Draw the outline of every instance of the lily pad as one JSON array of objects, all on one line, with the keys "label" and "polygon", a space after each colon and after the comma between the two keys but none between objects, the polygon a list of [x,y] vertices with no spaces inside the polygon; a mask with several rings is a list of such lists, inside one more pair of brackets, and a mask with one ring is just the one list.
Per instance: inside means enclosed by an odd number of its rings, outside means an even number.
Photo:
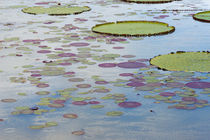
[{"label": "lily pad", "polygon": [[75,114],[64,114],[63,116],[64,118],[68,118],[75,119],[79,117]]},{"label": "lily pad", "polygon": [[167,34],[173,32],[175,29],[176,28],[172,26],[168,26],[168,24],[162,22],[152,21],[119,21],[115,22],[111,22],[103,24],[99,24],[93,27],[92,26],[92,31],[98,33],[106,34],[110,35],[123,36],[149,36],[156,35]]},{"label": "lily pad", "polygon": [[106,115],[109,116],[120,116],[124,113],[123,112],[117,111],[110,111],[112,112],[107,112]]},{"label": "lily pad", "polygon": [[128,102],[124,102],[117,104],[121,107],[126,108],[133,108],[141,106],[141,103],[137,102],[129,101]]},{"label": "lily pad", "polygon": [[18,101],[15,99],[2,99],[1,102],[10,103]]},{"label": "lily pad", "polygon": [[175,0],[125,0],[123,1],[129,2],[138,3],[149,4],[153,4],[166,3],[174,1]]},{"label": "lily pad", "polygon": [[199,89],[210,88],[210,82],[192,82],[188,83],[185,85],[191,88],[198,88]]},{"label": "lily pad", "polygon": [[161,69],[165,70],[174,71],[183,71],[190,72],[188,71],[205,72],[210,72],[210,53],[208,52],[176,52],[178,53],[174,53],[163,55],[157,56],[151,59],[150,62],[152,65],[156,66]]},{"label": "lily pad", "polygon": [[206,11],[204,12],[200,12],[193,15],[193,19],[200,21],[206,22],[210,22],[210,11]]},{"label": "lily pad", "polygon": [[35,14],[33,15],[42,14],[55,15],[59,16],[60,15],[66,15],[75,14],[79,14],[83,12],[89,11],[91,10],[90,8],[86,6],[82,7],[74,6],[76,7],[64,6],[55,6],[47,8],[39,6],[33,6],[35,7],[30,7],[22,9],[22,12],[30,14]]}]

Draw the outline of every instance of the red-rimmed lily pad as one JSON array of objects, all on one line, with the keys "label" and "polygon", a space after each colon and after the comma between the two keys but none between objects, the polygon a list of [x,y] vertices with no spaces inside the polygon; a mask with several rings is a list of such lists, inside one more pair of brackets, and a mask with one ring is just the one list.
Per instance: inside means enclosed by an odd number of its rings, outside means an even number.
[{"label": "red-rimmed lily pad", "polygon": [[41,83],[40,83],[36,85],[38,88],[44,88],[49,87],[49,84]]},{"label": "red-rimmed lily pad", "polygon": [[125,77],[129,76],[133,76],[135,74],[131,73],[122,73],[118,75]]},{"label": "red-rimmed lily pad", "polygon": [[188,86],[186,87],[195,88],[201,89],[206,88],[210,88],[210,82],[190,82],[184,85]]},{"label": "red-rimmed lily pad", "polygon": [[100,102],[98,101],[90,101],[87,103],[92,104],[100,104]]},{"label": "red-rimmed lily pad", "polygon": [[70,46],[79,47],[83,47],[91,45],[89,43],[81,42],[77,42],[69,44]]},{"label": "red-rimmed lily pad", "polygon": [[110,35],[121,36],[147,36],[158,35],[167,34],[173,32],[175,29],[175,27],[174,27],[162,22],[152,21],[118,21],[116,22],[110,22],[102,24],[99,24],[93,27],[92,26],[92,31],[98,33]]},{"label": "red-rimmed lily pad", "polygon": [[77,55],[73,53],[72,53],[62,53],[57,55],[60,57],[73,57]]},{"label": "red-rimmed lily pad", "polygon": [[85,101],[75,101],[73,102],[72,103],[72,104],[77,105],[87,105],[89,103]]},{"label": "red-rimmed lily pad", "polygon": [[48,91],[39,91],[34,94],[41,95],[47,95],[51,93]]},{"label": "red-rimmed lily pad", "polygon": [[137,87],[144,86],[145,84],[141,82],[132,82],[127,84],[128,86]]},{"label": "red-rimmed lily pad", "polygon": [[65,118],[69,118],[74,119],[78,118],[78,115],[76,114],[64,114],[63,117]]},{"label": "red-rimmed lily pad", "polygon": [[95,84],[108,84],[110,82],[104,81],[96,81]]},{"label": "red-rimmed lily pad", "polygon": [[73,131],[72,134],[75,135],[79,135],[77,136],[81,135],[84,135],[86,133],[84,131],[80,130],[76,131]]},{"label": "red-rimmed lily pad", "polygon": [[129,102],[124,102],[117,104],[121,107],[126,108],[135,108],[141,106],[141,103],[132,101],[127,101]]},{"label": "red-rimmed lily pad", "polygon": [[72,79],[68,79],[68,81],[73,82],[83,82],[85,80],[82,78],[70,78]]},{"label": "red-rimmed lily pad", "polygon": [[1,99],[1,102],[10,103],[16,102],[18,100],[9,98],[7,99]]},{"label": "red-rimmed lily pad", "polygon": [[167,97],[170,96],[176,96],[176,94],[172,92],[162,92],[158,94],[161,96]]},{"label": "red-rimmed lily pad", "polygon": [[103,63],[98,65],[99,67],[108,68],[116,67],[118,65],[114,63]]},{"label": "red-rimmed lily pad", "polygon": [[89,84],[80,84],[76,85],[78,88],[90,88],[92,86]]}]

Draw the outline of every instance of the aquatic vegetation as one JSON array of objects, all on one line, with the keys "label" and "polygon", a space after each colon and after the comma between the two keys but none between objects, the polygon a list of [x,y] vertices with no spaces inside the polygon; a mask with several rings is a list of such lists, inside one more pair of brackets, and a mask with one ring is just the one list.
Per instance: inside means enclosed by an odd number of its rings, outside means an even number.
[{"label": "aquatic vegetation", "polygon": [[125,0],[123,1],[136,3],[151,4],[156,4],[165,3],[172,2],[175,0]]},{"label": "aquatic vegetation", "polygon": [[47,8],[39,6],[34,6],[36,7],[30,7],[22,9],[22,12],[30,14],[35,14],[33,15],[41,14],[56,15],[56,16],[63,15],[79,14],[83,12],[89,11],[91,10],[90,8],[86,6],[82,7],[78,7],[74,6],[76,7],[64,6],[55,6]]},{"label": "aquatic vegetation", "polygon": [[205,12],[200,12],[193,15],[193,19],[204,22],[210,22],[210,11],[203,11]]},{"label": "aquatic vegetation", "polygon": [[108,35],[125,36],[151,36],[156,35],[167,34],[173,32],[174,32],[175,28],[174,26],[170,26],[167,24],[162,22],[152,21],[119,21],[115,22],[111,22],[102,24],[95,25],[97,26],[92,27],[92,31],[96,33],[106,34]]},{"label": "aquatic vegetation", "polygon": [[150,62],[152,65],[156,66],[161,69],[165,70],[174,71],[186,71],[191,72],[189,71],[204,72],[210,72],[210,53],[208,52],[175,52],[177,53],[172,53],[164,55],[157,56],[151,59]]}]

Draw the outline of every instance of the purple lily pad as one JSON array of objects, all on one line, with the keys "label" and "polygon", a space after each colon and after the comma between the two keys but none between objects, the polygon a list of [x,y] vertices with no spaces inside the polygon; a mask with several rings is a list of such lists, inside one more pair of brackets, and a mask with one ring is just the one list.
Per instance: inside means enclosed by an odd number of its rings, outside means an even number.
[{"label": "purple lily pad", "polygon": [[116,67],[118,65],[114,63],[103,63],[98,65],[99,67],[108,68]]},{"label": "purple lily pad", "polygon": [[108,84],[110,82],[104,81],[96,81],[95,84]]},{"label": "purple lily pad", "polygon": [[92,104],[100,104],[100,102],[96,101],[90,101],[87,103]]},{"label": "purple lily pad", "polygon": [[135,108],[141,106],[141,103],[137,102],[130,101],[128,102],[124,102],[117,104],[121,107],[126,108]]},{"label": "purple lily pad", "polygon": [[117,66],[121,68],[139,68],[146,67],[146,64],[137,62],[121,62],[123,63],[118,63]]},{"label": "purple lily pad", "polygon": [[111,91],[108,89],[95,89],[94,92],[103,93],[107,93]]},{"label": "purple lily pad", "polygon": [[194,88],[202,89],[205,88],[210,88],[210,82],[192,82],[185,84],[187,87]]},{"label": "purple lily pad", "polygon": [[53,103],[57,104],[61,104],[67,102],[64,100],[54,100]]},{"label": "purple lily pad", "polygon": [[40,74],[31,74],[31,77],[40,77],[42,75]]},{"label": "purple lily pad", "polygon": [[85,105],[89,104],[85,101],[75,101],[73,102],[72,103],[72,104],[77,105]]},{"label": "purple lily pad", "polygon": [[36,85],[36,86],[40,88],[44,88],[49,87],[49,85],[44,83],[40,83]]},{"label": "purple lily pad", "polygon": [[144,86],[145,84],[141,82],[132,82],[127,84],[128,86],[137,87]]},{"label": "purple lily pad", "polygon": [[124,47],[113,47],[113,49],[124,49]]},{"label": "purple lily pad", "polygon": [[121,38],[114,38],[110,40],[113,41],[118,42],[125,41],[128,39]]},{"label": "purple lily pad", "polygon": [[63,57],[73,57],[77,55],[73,53],[60,53],[62,54],[58,54],[58,56]]},{"label": "purple lily pad", "polygon": [[164,85],[163,83],[147,83],[146,86],[149,87],[160,87]]},{"label": "purple lily pad", "polygon": [[122,73],[118,75],[125,77],[129,76],[133,76],[135,74],[129,73]]},{"label": "purple lily pad", "polygon": [[69,44],[70,46],[79,47],[84,47],[89,45],[89,43],[79,42],[75,42],[77,43],[73,43]]},{"label": "purple lily pad", "polygon": [[62,63],[59,63],[59,65],[66,66],[72,65],[72,63],[66,62]]},{"label": "purple lily pad", "polygon": [[41,50],[37,51],[37,53],[51,53],[51,51],[49,50]]},{"label": "purple lily pad", "polygon": [[182,97],[182,100],[185,101],[191,101],[196,102],[197,100],[197,98],[193,97]]},{"label": "purple lily pad", "polygon": [[158,94],[161,96],[167,97],[170,96],[175,96],[176,94],[172,92],[162,92]]},{"label": "purple lily pad", "polygon": [[80,84],[76,85],[78,88],[90,88],[92,86],[89,84]]}]

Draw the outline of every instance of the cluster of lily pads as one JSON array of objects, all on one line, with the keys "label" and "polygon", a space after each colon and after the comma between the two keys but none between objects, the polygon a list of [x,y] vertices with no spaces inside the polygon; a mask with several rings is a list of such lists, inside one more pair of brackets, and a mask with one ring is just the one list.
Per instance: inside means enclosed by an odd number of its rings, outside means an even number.
[{"label": "cluster of lily pads", "polygon": [[[18,38],[9,38],[4,40],[6,43],[11,42],[16,42],[10,45],[11,48],[15,47],[21,53],[9,54],[8,56],[20,57],[24,55],[32,54],[35,52],[30,47],[25,47],[33,45],[39,49],[36,52],[38,54],[47,56],[47,60],[41,60],[43,66],[27,65],[23,66],[24,70],[23,75],[15,77],[10,77],[10,81],[14,83],[24,83],[29,82],[41,90],[33,93],[40,97],[40,101],[33,106],[18,106],[10,113],[13,115],[26,115],[30,114],[39,115],[56,111],[69,105],[74,106],[90,106],[91,109],[102,109],[106,107],[103,101],[112,100],[116,106],[123,108],[136,108],[142,106],[138,99],[142,94],[144,98],[154,100],[154,104],[166,103],[169,108],[191,110],[204,107],[209,106],[208,100],[203,99],[198,95],[202,94],[210,96],[210,82],[208,82],[210,69],[209,62],[210,61],[209,52],[178,52],[154,57],[150,60],[146,59],[128,59],[136,56],[132,55],[123,55],[112,53],[105,49],[100,49],[100,46],[91,46],[91,41],[104,42],[107,44],[124,43],[133,36],[137,37],[142,36],[149,36],[167,34],[175,31],[175,27],[162,22],[152,21],[120,21],[96,25],[91,29],[95,34],[86,31],[89,36],[81,36],[75,33],[61,33],[61,37],[42,39],[33,39],[21,40]],[[69,71],[70,66],[79,64],[83,64],[77,69],[85,69],[93,65],[98,69],[125,69],[123,70],[131,69],[136,70],[132,73],[118,73],[121,79],[117,78],[112,80],[107,80],[99,75],[92,75],[90,79],[94,81],[94,85],[87,83],[86,79],[77,75],[76,71]],[[22,11],[29,14],[44,14],[61,16],[62,15],[77,14],[91,10],[88,6],[80,7],[65,6],[58,4],[50,7],[39,6],[24,8]],[[50,82],[41,81],[47,77],[63,76],[71,83],[71,87],[54,91],[44,90],[50,86]],[[135,101],[129,99],[128,93],[111,93],[111,86],[122,88],[133,88],[137,97]],[[57,31],[61,30],[67,32],[78,30],[82,32],[80,28],[71,24],[66,24],[60,30],[56,27],[41,26],[47,28]],[[171,2],[174,0],[125,0],[126,2],[147,3],[164,3]],[[209,22],[209,12],[201,12],[192,16],[197,20]],[[57,126],[58,122],[47,122],[40,125],[32,125],[28,128],[35,129],[40,129],[48,127]],[[53,49],[47,45],[43,45],[46,41],[49,43],[58,42],[63,43],[62,47]],[[68,119],[76,119],[80,116],[75,113],[64,113],[61,117]],[[117,110],[113,110],[103,114],[109,116],[120,116],[125,113]],[[8,103],[13,103],[18,100],[9,97],[8,99],[2,99],[1,102]],[[81,130],[71,132],[75,135],[82,135],[86,133]],[[121,62],[116,61],[121,57],[128,60]],[[78,18],[74,20],[84,22],[88,20]],[[203,72],[205,76],[199,76],[196,72]],[[112,49],[124,49],[124,47],[119,46]],[[50,21],[43,24],[53,24],[55,21]],[[43,6],[46,3],[36,3]],[[19,93],[19,95],[27,95],[24,93]],[[96,96],[101,93],[101,97]],[[124,38],[117,36],[123,36]]]}]

